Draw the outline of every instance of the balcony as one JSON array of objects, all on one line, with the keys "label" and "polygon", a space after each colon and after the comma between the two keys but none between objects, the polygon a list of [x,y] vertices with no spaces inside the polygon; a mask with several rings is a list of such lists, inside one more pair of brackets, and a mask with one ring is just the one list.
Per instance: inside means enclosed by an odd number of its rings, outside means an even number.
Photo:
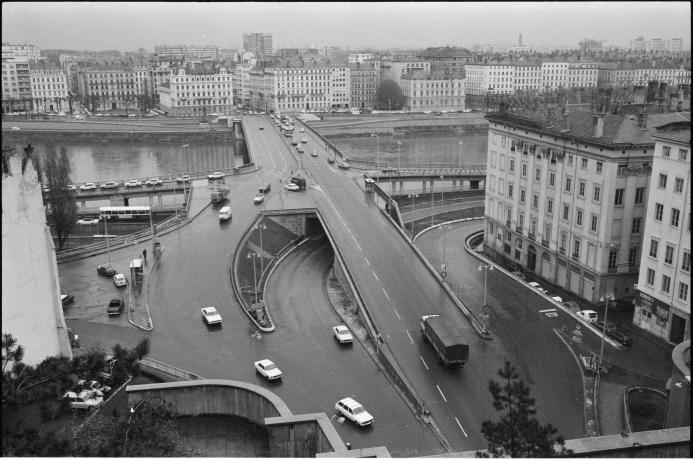
[{"label": "balcony", "polygon": [[579,261],[579,254],[575,254],[575,253],[570,257],[575,261]]},{"label": "balcony", "polygon": [[506,220],[505,223],[506,227],[511,228],[511,222],[510,220]]},{"label": "balcony", "polygon": [[528,235],[528,237],[531,241],[535,241],[535,234],[530,232]]},{"label": "balcony", "polygon": [[519,225],[515,227],[516,232],[517,232],[521,234],[523,231],[523,227]]},{"label": "balcony", "polygon": [[559,250],[559,254],[564,255],[565,255],[566,251],[564,247],[560,247]]},{"label": "balcony", "polygon": [[541,243],[544,246],[548,248],[549,246],[549,240],[547,239],[542,238]]}]

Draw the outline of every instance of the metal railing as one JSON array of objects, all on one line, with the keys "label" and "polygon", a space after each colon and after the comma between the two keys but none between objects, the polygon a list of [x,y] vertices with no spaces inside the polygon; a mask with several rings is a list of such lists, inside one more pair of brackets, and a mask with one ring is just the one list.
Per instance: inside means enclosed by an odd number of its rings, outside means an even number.
[{"label": "metal railing", "polygon": [[204,378],[199,375],[162,362],[146,356],[140,360],[140,364],[183,380],[199,380]]}]

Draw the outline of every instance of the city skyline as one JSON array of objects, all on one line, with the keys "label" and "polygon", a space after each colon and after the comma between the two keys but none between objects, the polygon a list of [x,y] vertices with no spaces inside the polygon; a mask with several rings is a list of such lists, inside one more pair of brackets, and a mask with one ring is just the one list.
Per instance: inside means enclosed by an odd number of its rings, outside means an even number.
[{"label": "city skyline", "polygon": [[[431,46],[471,47],[475,43],[517,44],[519,34],[523,34],[523,43],[530,46],[575,47],[585,38],[603,40],[605,45],[626,47],[637,37],[670,39],[682,37],[685,49],[690,49],[690,6],[688,2],[480,3],[277,3],[137,3],[13,2],[2,4],[2,42],[7,43],[29,43],[44,49],[97,50],[114,49],[128,51],[144,48],[150,51],[162,44],[216,45],[222,48],[239,48],[243,33],[272,33],[274,48],[301,48],[317,46],[349,47],[353,49],[374,48],[423,48]],[[543,24],[541,31],[536,27],[537,21]]]}]

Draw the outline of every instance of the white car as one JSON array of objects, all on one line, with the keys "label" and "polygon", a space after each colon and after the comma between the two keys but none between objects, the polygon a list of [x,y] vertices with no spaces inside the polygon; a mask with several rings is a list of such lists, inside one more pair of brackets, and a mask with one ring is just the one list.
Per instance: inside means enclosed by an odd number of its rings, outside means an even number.
[{"label": "white car", "polygon": [[375,182],[376,181],[366,175],[364,175],[364,180],[366,184],[374,184]]},{"label": "white car", "polygon": [[366,426],[371,425],[374,421],[373,416],[367,412],[363,406],[355,400],[351,398],[345,398],[335,403],[335,409],[343,416],[360,426]]},{"label": "white car", "polygon": [[304,133],[305,131],[305,130],[302,126],[300,129],[300,133]]},{"label": "white car", "polygon": [[13,126],[11,129],[15,131],[18,131],[22,129],[19,127]]},{"label": "white car", "polygon": [[353,337],[348,328],[344,325],[333,326],[333,331],[335,339],[340,343],[353,343]]},{"label": "white car", "polygon": [[262,375],[268,381],[282,378],[282,373],[279,369],[271,360],[267,359],[263,359],[254,363],[255,370]]},{"label": "white car", "polygon": [[117,182],[113,181],[109,181],[102,184],[100,185],[101,189],[118,189],[120,184]]},{"label": "white car", "polygon": [[148,186],[159,186],[163,185],[163,181],[160,178],[156,177],[155,178],[151,178],[146,180],[145,185]]},{"label": "white car", "polygon": [[306,137],[302,137],[301,142],[303,143],[307,143],[307,139]]},{"label": "white car", "polygon": [[350,164],[347,162],[339,162],[338,165],[339,168],[344,169],[350,169]]},{"label": "white car", "polygon": [[68,400],[71,408],[76,409],[86,409],[88,410],[97,408],[103,404],[103,396],[98,395],[96,391],[88,391],[84,390],[78,394],[74,392],[66,392],[63,397],[63,398]]},{"label": "white car", "polygon": [[590,323],[594,323],[598,321],[598,319],[597,312],[592,310],[582,310],[578,312],[577,311],[577,315],[582,318],[587,322]]},{"label": "white car", "polygon": [[76,221],[76,224],[81,225],[94,225],[98,224],[100,220],[97,218],[91,218],[89,219],[80,219]]},{"label": "white car", "polygon": [[224,178],[224,174],[220,172],[217,171],[207,176],[208,180],[214,180]]},{"label": "white car", "polygon": [[97,188],[96,184],[92,183],[85,183],[78,188],[82,191],[97,190]]},{"label": "white car", "polygon": [[142,182],[132,179],[124,184],[126,188],[131,188],[140,187],[142,186]]},{"label": "white car", "polygon": [[298,191],[300,190],[299,186],[293,183],[288,183],[284,185],[284,188],[289,191]]},{"label": "white car", "polygon": [[176,182],[179,183],[189,183],[191,182],[191,178],[190,176],[186,174],[176,178]]},{"label": "white car", "polygon": [[122,287],[127,285],[127,280],[124,274],[120,273],[116,273],[112,278],[114,283],[116,287]]},{"label": "white car", "polygon": [[259,204],[263,202],[264,200],[264,193],[258,193],[254,198],[254,204]]},{"label": "white car", "polygon": [[318,157],[318,155],[316,151],[317,150],[313,150],[311,153],[311,156],[314,157]]},{"label": "white car", "polygon": [[209,307],[205,307],[200,309],[205,320],[208,325],[220,324],[222,323],[222,319],[220,315],[217,311],[215,307],[211,306]]},{"label": "white car", "polygon": [[83,379],[77,382],[77,387],[79,387],[81,391],[94,391],[96,395],[101,396],[111,391],[111,387],[103,384],[95,380],[88,381]]}]

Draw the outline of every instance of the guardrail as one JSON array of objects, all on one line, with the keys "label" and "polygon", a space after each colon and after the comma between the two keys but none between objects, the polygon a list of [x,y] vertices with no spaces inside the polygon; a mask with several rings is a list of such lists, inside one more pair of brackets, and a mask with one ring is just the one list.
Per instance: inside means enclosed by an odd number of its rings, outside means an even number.
[{"label": "guardrail", "polygon": [[196,374],[176,367],[146,356],[140,360],[140,364],[167,374],[186,381],[193,380],[200,380],[204,378]]}]

